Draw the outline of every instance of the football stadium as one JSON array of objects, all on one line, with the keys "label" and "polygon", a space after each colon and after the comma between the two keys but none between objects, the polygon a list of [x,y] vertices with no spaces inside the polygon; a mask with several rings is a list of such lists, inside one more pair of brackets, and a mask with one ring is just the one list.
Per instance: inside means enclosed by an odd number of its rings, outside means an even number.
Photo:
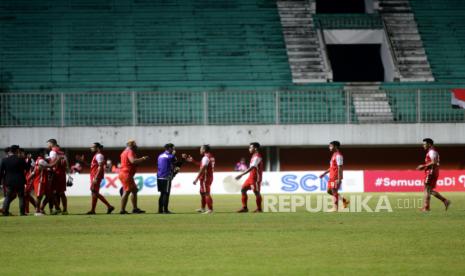
[{"label": "football stadium", "polygon": [[0,0],[0,275],[139,275],[339,275],[464,275],[465,266],[465,0]]}]

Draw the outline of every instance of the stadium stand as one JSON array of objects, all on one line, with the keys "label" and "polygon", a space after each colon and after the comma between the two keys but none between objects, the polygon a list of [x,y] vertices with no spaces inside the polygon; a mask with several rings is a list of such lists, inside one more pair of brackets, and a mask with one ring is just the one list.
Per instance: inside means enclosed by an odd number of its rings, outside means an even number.
[{"label": "stadium stand", "polygon": [[277,2],[279,14],[281,19],[281,23],[286,45],[287,53],[289,60],[289,65],[291,69],[293,82],[299,84],[317,82],[325,82],[329,79],[332,79],[329,67],[324,61],[323,57],[325,49],[321,42],[321,34],[318,33],[312,15],[315,11],[315,7],[311,1],[287,1],[283,0]]},{"label": "stadium stand", "polygon": [[432,1],[410,0],[410,4],[413,10],[418,27],[436,80],[442,82],[463,83],[465,78],[465,21],[462,19],[465,12],[464,2],[459,0],[445,0],[441,1],[437,0]]},{"label": "stadium stand", "polygon": [[408,82],[409,81],[434,81],[427,55],[425,53],[421,36],[418,32],[418,28],[408,0],[380,0],[380,12],[386,27],[386,32],[391,42],[395,58],[400,75],[400,81]]},{"label": "stadium stand", "polygon": [[1,70],[4,87],[7,91],[87,92],[102,91],[154,91],[197,90],[254,89],[285,86],[290,84],[290,73],[279,18],[274,1],[251,1],[241,0],[219,1],[147,1],[141,0],[105,1],[40,1],[8,0],[0,2],[1,45],[2,57]]},{"label": "stadium stand", "polygon": [[[234,0],[216,1],[178,0],[174,1],[124,0],[117,1],[105,0],[100,1],[80,0],[52,1],[3,0],[0,4],[0,126],[78,126],[123,125],[276,124],[460,122],[465,119],[463,111],[451,109],[449,90],[464,83],[465,71],[465,24],[461,18],[465,8],[461,1],[381,0],[379,14],[315,14],[315,1]],[[385,29],[391,39],[402,82],[366,84],[355,89],[351,84],[330,82],[331,72],[324,60],[325,51],[318,28],[327,29]]]}]

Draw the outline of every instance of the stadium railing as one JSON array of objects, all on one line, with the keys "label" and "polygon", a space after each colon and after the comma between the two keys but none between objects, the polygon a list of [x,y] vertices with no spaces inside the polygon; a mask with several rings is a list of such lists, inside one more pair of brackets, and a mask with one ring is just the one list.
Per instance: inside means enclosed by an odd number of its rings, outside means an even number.
[{"label": "stadium railing", "polygon": [[315,24],[316,28],[331,29],[383,29],[383,23],[381,18],[379,14],[314,14],[313,17]]},{"label": "stadium railing", "polygon": [[389,88],[372,91],[366,91],[362,93],[375,94],[381,92],[386,95],[381,102],[371,102],[369,97],[361,97],[367,101],[361,111],[360,105],[355,106],[353,93],[357,93],[359,103],[361,92],[347,91],[340,89],[303,90],[293,91],[253,91],[233,92],[229,91],[205,92],[159,92],[81,93],[0,93],[0,127],[46,127],[97,126],[195,125],[294,124],[358,124],[368,121],[359,119],[360,116],[374,116],[368,123],[386,123],[385,118],[377,122],[376,115],[387,111],[392,113],[392,123],[430,123],[465,122],[465,110],[451,108],[451,93],[449,89],[412,89]]}]

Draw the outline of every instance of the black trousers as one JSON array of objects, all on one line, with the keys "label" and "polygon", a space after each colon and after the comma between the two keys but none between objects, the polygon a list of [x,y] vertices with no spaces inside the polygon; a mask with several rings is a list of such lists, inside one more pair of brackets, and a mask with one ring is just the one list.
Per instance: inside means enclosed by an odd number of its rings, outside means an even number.
[{"label": "black trousers", "polygon": [[6,189],[5,198],[3,204],[3,214],[5,215],[9,215],[9,211],[10,205],[13,200],[15,195],[17,195],[19,200],[19,204],[20,214],[23,215],[25,214],[24,193],[24,185],[14,186],[8,186],[7,184]]},{"label": "black trousers", "polygon": [[158,212],[160,213],[164,213],[169,212],[168,205],[169,205],[169,201],[171,186],[171,180],[167,179],[157,179],[157,186],[158,190],[160,193],[160,195],[158,203]]}]

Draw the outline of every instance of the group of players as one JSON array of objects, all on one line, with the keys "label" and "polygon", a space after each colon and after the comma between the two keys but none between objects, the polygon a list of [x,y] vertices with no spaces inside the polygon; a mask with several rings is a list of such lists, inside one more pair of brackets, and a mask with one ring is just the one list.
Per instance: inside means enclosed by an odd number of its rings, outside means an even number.
[{"label": "group of players", "polygon": [[[36,217],[46,214],[44,210],[49,205],[50,214],[68,214],[66,192],[69,164],[67,158],[55,139],[48,139],[47,144],[49,150],[48,155],[44,149],[38,151],[35,161],[16,145],[7,148],[7,157],[2,160],[0,171],[0,181],[2,181],[5,198],[1,212],[6,216],[10,215],[9,208],[11,201],[18,197],[20,205],[20,215],[26,215],[29,211],[29,204],[34,205]],[[176,156],[175,146],[171,143],[164,145],[164,151],[157,158],[157,187],[160,194],[158,205],[158,214],[172,214],[168,207],[172,180],[186,161],[200,166],[197,176],[193,181],[194,186],[199,182],[201,205],[196,211],[205,214],[211,214],[213,210],[213,200],[211,194],[211,186],[213,182],[215,160],[209,145],[201,145],[200,150],[201,159],[198,163],[191,155],[181,154],[179,160]],[[122,184],[120,214],[130,214],[125,210],[130,196],[134,214],[146,213],[138,207],[137,198],[138,189],[134,179],[139,164],[149,159],[149,156],[137,157],[137,145],[135,140],[129,140],[120,156],[121,160],[121,167],[118,177]],[[250,165],[248,169],[235,177],[237,181],[245,175],[250,174],[242,185],[241,192],[242,207],[237,212],[242,213],[248,212],[248,197],[247,193],[250,189],[255,195],[257,207],[254,212],[262,212],[262,196],[260,191],[264,165],[259,143],[255,142],[249,144],[249,152],[251,156]],[[442,201],[447,211],[451,202],[435,190],[439,174],[439,156],[432,139],[426,137],[423,141],[423,146],[426,152],[425,162],[416,168],[425,171],[424,207],[420,211],[429,212],[431,195]],[[89,165],[90,172],[91,210],[86,214],[91,215],[96,214],[96,206],[98,199],[107,206],[107,214],[111,214],[115,209],[99,191],[104,177],[104,170],[105,158],[103,154],[103,146],[97,142],[90,147],[93,157]],[[333,212],[339,210],[340,199],[345,209],[350,202],[339,194],[343,178],[343,156],[340,150],[340,142],[332,140],[329,144],[329,150],[332,154],[329,167],[319,178],[323,178],[329,173],[328,192],[333,198]],[[82,163],[86,164],[85,159],[80,159]]]},{"label": "group of players", "polygon": [[48,154],[46,149],[38,150],[35,161],[30,154],[26,154],[25,151],[18,146],[14,145],[5,149],[6,158],[2,159],[0,170],[0,183],[2,184],[4,195],[4,201],[1,211],[4,216],[10,215],[9,209],[11,201],[18,197],[20,205],[20,215],[26,215],[29,211],[29,204],[33,205],[38,216],[44,214],[44,209],[49,205],[50,214],[68,214],[66,191],[67,183],[67,175],[69,171],[69,165],[64,153],[58,145],[55,139],[47,140]]}]

